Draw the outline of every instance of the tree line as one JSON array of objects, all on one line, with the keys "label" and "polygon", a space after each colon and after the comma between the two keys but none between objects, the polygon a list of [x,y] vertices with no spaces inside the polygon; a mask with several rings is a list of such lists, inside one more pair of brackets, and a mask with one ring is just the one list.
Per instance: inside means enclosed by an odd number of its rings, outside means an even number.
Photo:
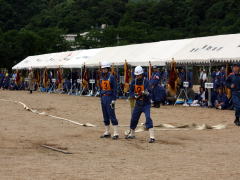
[{"label": "tree line", "polygon": [[[221,34],[240,33],[240,5],[239,0],[159,0],[20,0],[16,1],[12,0],[0,0],[0,53],[1,67],[11,68],[15,64],[28,56],[46,53],[73,50],[73,45],[79,49],[96,48],[110,46],[124,45],[136,43],[152,42],[156,41],[196,37]],[[65,41],[62,35],[74,33],[78,35],[74,44]],[[89,32],[85,37],[79,35],[84,32]],[[101,24],[107,24],[106,28],[101,28]]]}]

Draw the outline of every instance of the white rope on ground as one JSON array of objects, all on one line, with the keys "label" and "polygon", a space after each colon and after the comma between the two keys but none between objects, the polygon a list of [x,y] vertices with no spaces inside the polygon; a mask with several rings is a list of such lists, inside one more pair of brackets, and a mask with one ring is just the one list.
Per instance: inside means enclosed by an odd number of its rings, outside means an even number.
[{"label": "white rope on ground", "polygon": [[[227,126],[223,124],[220,124],[212,126],[207,124],[198,125],[196,124],[188,125],[178,126],[174,126],[170,124],[160,124],[155,126],[154,125],[154,130],[158,130],[156,131],[162,130],[166,130],[164,131],[169,130],[210,130],[210,129],[214,130],[218,130],[225,129]],[[136,130],[135,132],[143,132],[148,130],[146,129],[144,124],[141,124],[141,127]],[[124,133],[126,134],[129,132],[127,131]]]},{"label": "white rope on ground", "polygon": [[81,126],[88,127],[95,127],[97,126],[89,123],[83,124],[75,121],[60,117],[48,114],[45,112],[40,112],[36,110],[32,109],[22,102],[18,101],[4,99],[0,99],[0,101],[4,101],[9,102],[17,103],[23,106],[25,110],[29,111],[36,114],[43,115],[57,119],[58,119],[70,122],[71,123]]},{"label": "white rope on ground", "polygon": [[[222,124],[220,124],[213,126],[205,124],[199,125],[195,124],[189,125],[176,126],[169,124],[158,124],[160,125],[155,125],[154,128],[157,131],[164,131],[175,130],[205,130],[209,129],[218,130],[225,129],[226,127],[226,125]],[[96,125],[89,123],[84,123],[86,124],[81,123],[68,119],[52,115],[48,114],[45,112],[40,112],[29,107],[25,104],[23,102],[5,99],[0,99],[0,101],[3,101],[17,103],[23,106],[25,110],[26,110],[39,115],[42,115],[50,117],[57,119],[63,120],[71,123],[74,124],[85,127],[97,127]],[[142,122],[142,124],[138,126],[139,128],[135,131],[138,132],[142,132],[147,131],[144,124]],[[119,127],[129,127],[129,125],[119,125]],[[126,129],[125,134],[129,134],[129,130],[127,130]]]}]

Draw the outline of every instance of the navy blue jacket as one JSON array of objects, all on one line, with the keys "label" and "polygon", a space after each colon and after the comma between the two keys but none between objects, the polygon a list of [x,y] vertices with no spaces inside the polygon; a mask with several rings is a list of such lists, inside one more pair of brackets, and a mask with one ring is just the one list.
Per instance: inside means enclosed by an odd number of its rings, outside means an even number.
[{"label": "navy blue jacket", "polygon": [[226,94],[222,93],[223,94],[218,94],[217,99],[218,103],[224,103],[226,106],[228,103],[229,102],[227,97]]},{"label": "navy blue jacket", "polygon": [[[135,98],[135,84],[138,85],[144,85],[144,90],[146,90],[150,93],[149,94],[148,96],[144,96],[143,100],[138,100],[137,98],[136,104],[147,105],[147,104],[151,104],[151,90],[149,81],[145,78],[144,78],[140,80],[136,79],[133,79],[130,86],[130,96],[131,98]],[[141,101],[144,103],[139,103],[139,101]]]},{"label": "navy blue jacket", "polygon": [[103,73],[100,79],[100,85],[102,82],[102,80],[110,80],[111,91],[110,89],[110,91],[106,91],[101,89],[100,92],[101,97],[103,95],[109,95],[113,97],[113,100],[116,100],[117,98],[117,86],[116,81],[113,75],[110,74],[112,73],[108,73],[105,77]]},{"label": "navy blue jacket", "polygon": [[155,87],[159,85],[160,81],[160,73],[158,72],[153,72],[150,82],[152,87],[153,85]]},{"label": "navy blue jacket", "polygon": [[[227,87],[231,89],[233,94],[236,92],[240,92],[240,75],[239,73],[237,74],[233,73],[229,75],[226,81],[226,83]],[[232,83],[234,86],[234,88],[231,88]]]}]

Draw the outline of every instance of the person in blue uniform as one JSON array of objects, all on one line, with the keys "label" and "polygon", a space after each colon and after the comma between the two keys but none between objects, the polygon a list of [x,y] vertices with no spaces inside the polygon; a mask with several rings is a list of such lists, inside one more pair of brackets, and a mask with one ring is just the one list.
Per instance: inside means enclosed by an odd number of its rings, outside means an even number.
[{"label": "person in blue uniform", "polygon": [[226,71],[224,67],[222,67],[220,73],[220,87],[223,88],[226,86]]},{"label": "person in blue uniform", "polygon": [[164,87],[165,86],[160,86],[160,91],[159,89],[160,97],[160,104],[161,102],[164,106],[166,102],[166,95],[167,97],[166,90]]},{"label": "person in blue uniform", "polygon": [[162,74],[161,72],[161,76],[162,82],[161,83],[165,85],[167,84],[168,77],[168,73],[167,69],[163,69]]},{"label": "person in blue uniform", "polygon": [[184,69],[182,68],[180,68],[179,71],[179,75],[178,75],[181,82],[180,88],[183,88],[183,84],[185,80],[186,82],[186,73]]},{"label": "person in blue uniform", "polygon": [[226,94],[222,92],[224,91],[223,90],[222,88],[218,88],[218,93],[217,98],[215,102],[215,107],[218,109],[223,109],[221,110],[226,109],[229,107],[229,101]]},{"label": "person in blue uniform", "polygon": [[214,88],[217,89],[220,87],[220,82],[221,76],[220,72],[221,74],[220,69],[219,67],[216,72],[214,86]]},{"label": "person in blue uniform", "polygon": [[8,72],[6,72],[4,76],[3,83],[2,87],[4,88],[2,89],[8,89],[10,84],[10,76]]},{"label": "person in blue uniform", "polygon": [[152,96],[153,106],[151,107],[160,108],[161,97],[160,90],[160,74],[158,69],[157,66],[153,66],[153,71],[152,76],[150,81],[150,85],[152,89]]},{"label": "person in blue uniform", "polygon": [[187,73],[187,77],[186,81],[190,82],[189,83],[189,88],[192,88],[193,86],[193,74],[192,69],[189,69]]},{"label": "person in blue uniform", "polygon": [[240,69],[240,65],[238,64],[234,64],[233,69],[233,73],[230,74],[227,79],[226,82],[227,87],[231,89],[232,95],[232,100],[235,111],[235,122],[234,120],[235,125],[240,126],[240,120],[239,122],[240,112],[240,72],[239,74]]},{"label": "person in blue uniform", "polygon": [[4,78],[5,77],[3,72],[0,72],[0,87],[1,89],[3,84]]},{"label": "person in blue uniform", "polygon": [[112,74],[111,76],[110,69],[111,65],[110,64],[106,62],[102,62],[101,66],[102,72],[102,74],[100,78],[100,90],[101,104],[104,122],[105,127],[105,131],[101,138],[109,138],[111,137],[110,130],[110,120],[112,124],[114,131],[112,138],[112,139],[116,139],[115,140],[119,138],[118,127],[118,121],[115,114],[115,104],[117,96],[117,84],[116,80]]},{"label": "person in blue uniform", "polygon": [[153,126],[153,122],[150,116],[151,102],[151,90],[149,82],[144,76],[144,72],[142,67],[138,65],[135,69],[134,73],[136,77],[136,78],[132,80],[130,87],[130,98],[132,98],[136,99],[136,101],[132,115],[130,125],[130,131],[126,137],[126,139],[134,139],[135,137],[135,130],[138,124],[141,114],[144,113],[146,118],[145,128],[148,129],[150,136],[149,143],[151,143],[155,142],[154,131]]}]

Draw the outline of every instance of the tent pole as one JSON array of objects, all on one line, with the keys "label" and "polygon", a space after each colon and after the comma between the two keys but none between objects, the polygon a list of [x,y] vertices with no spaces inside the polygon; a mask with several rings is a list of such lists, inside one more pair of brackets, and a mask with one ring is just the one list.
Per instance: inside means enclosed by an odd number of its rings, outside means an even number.
[{"label": "tent pole", "polygon": [[[188,66],[187,63],[185,69],[186,67],[186,80],[188,83],[189,84],[190,84],[188,78]],[[187,97],[186,96],[187,100],[189,100],[188,95],[188,90],[189,86],[185,88]]]},{"label": "tent pole", "polygon": [[83,88],[82,87],[83,78],[82,74],[83,76],[82,71],[82,67],[81,65],[80,74],[81,72],[80,77],[80,95],[81,97]]},{"label": "tent pole", "polygon": [[[117,88],[117,93],[118,91],[119,86],[120,76],[118,76],[119,74],[119,67],[117,65],[116,72],[117,70],[116,74],[116,78]],[[118,92],[117,95],[118,97]]]},{"label": "tent pole", "polygon": [[[79,96],[81,92],[81,81],[80,83],[77,79],[78,87],[78,91],[79,95],[78,93]],[[78,75],[79,73],[78,79],[81,79],[81,69],[79,70],[78,68]],[[79,83],[78,84],[78,82],[79,82]]]},{"label": "tent pole", "polygon": [[186,76],[185,74],[186,77],[186,81],[188,82],[188,66],[187,63],[185,67],[186,72]]},{"label": "tent pole", "polygon": [[70,91],[72,95],[72,88],[73,86],[72,87],[73,81],[72,77],[73,79],[72,72],[72,67],[71,70],[71,91]]},{"label": "tent pole", "polygon": [[[92,83],[92,91],[91,95],[93,96],[94,91],[93,87],[94,89],[94,83]],[[92,77],[92,82],[93,80],[93,73],[94,69],[93,67],[91,71]]]},{"label": "tent pole", "polygon": [[[208,107],[211,107],[212,106],[211,99],[211,90],[209,87],[208,92]],[[209,67],[209,73],[208,78],[209,76],[208,80],[209,78],[209,82],[211,82],[211,67],[212,69],[211,65],[212,67],[211,62],[210,60]]]}]

